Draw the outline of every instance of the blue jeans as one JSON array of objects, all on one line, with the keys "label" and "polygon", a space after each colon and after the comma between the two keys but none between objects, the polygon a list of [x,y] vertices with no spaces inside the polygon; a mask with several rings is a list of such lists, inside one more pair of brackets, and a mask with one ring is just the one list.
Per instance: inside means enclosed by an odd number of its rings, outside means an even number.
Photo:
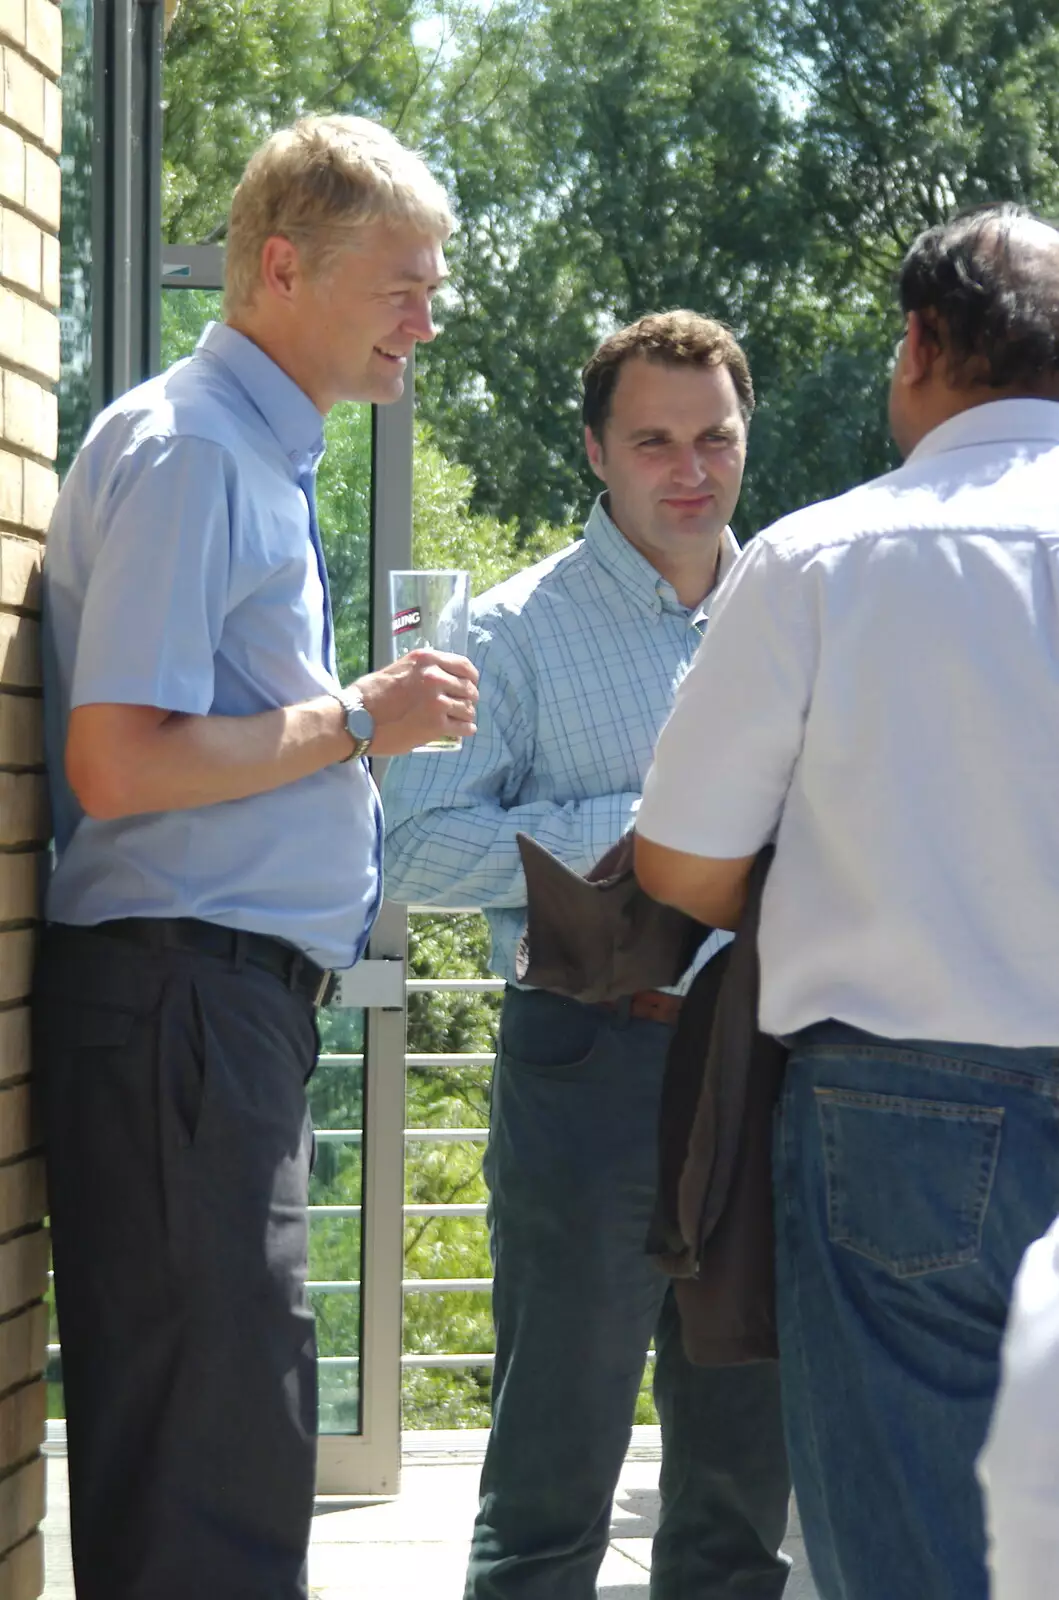
[{"label": "blue jeans", "polygon": [[612,1499],[628,1445],[635,1404],[651,1337],[656,1341],[655,1397],[662,1423],[661,1519],[654,1545],[651,1591],[654,1600],[778,1600],[786,1582],[787,1561],[777,1553],[785,1528],[789,1492],[776,1363],[721,1369],[694,1368],[684,1357],[669,1282],[643,1252],[655,1189],[658,1101],[671,1028],[537,992],[508,991],[503,1013],[487,1154],[497,1345],[492,1424],[467,1581],[466,1600],[591,1600],[608,1539]]},{"label": "blue jeans", "polygon": [[810,1562],[821,1600],[987,1600],[983,1519],[973,1463],[984,1439],[998,1380],[998,1357],[1013,1279],[1024,1250],[1059,1211],[1059,1050],[889,1041],[829,1021],[795,1036],[777,1121],[774,1165],[783,1402],[795,1489]]}]

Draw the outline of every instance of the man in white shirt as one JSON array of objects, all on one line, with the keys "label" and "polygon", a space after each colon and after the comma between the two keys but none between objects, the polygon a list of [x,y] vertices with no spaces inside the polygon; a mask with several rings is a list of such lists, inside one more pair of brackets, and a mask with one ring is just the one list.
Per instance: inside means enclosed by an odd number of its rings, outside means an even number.
[{"label": "man in white shirt", "polygon": [[806,1542],[822,1600],[979,1600],[987,1594],[982,1513],[973,1471],[997,1386],[999,1350],[1011,1286],[1022,1252],[1059,1210],[1059,324],[1059,234],[1016,206],[985,206],[920,235],[900,270],[905,329],[891,385],[891,427],[906,464],[849,494],[785,518],[753,542],[717,599],[707,637],[662,734],[638,818],[638,873],[649,892],[719,926],[733,926],[756,851],[776,838],[760,926],[761,1026],[792,1046],[775,1145],[781,1357],[786,1425]]}]

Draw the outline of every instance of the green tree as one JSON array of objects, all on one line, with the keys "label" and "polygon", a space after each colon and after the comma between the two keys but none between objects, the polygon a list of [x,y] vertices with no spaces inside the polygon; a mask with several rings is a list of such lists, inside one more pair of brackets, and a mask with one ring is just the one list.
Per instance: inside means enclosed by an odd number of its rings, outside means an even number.
[{"label": "green tree", "polygon": [[577,404],[577,372],[603,331],[650,310],[685,305],[721,316],[743,331],[800,259],[804,239],[791,214],[785,143],[788,129],[767,40],[748,25],[745,6],[735,0],[649,0],[631,9],[620,0],[550,0],[530,32],[519,72],[509,83],[498,113],[452,132],[446,143],[463,227],[452,245],[455,289],[443,310],[444,336],[423,361],[422,398],[443,449],[471,465],[477,480],[476,504],[517,520],[525,535],[541,520],[559,524],[581,513],[593,487],[583,459]]},{"label": "green tree", "polygon": [[250,154],[270,132],[307,113],[328,110],[352,111],[385,120],[393,105],[414,93],[419,63],[411,33],[418,8],[409,0],[381,0],[369,5],[360,0],[183,0],[166,42],[164,201],[166,237],[173,241],[206,242],[223,238],[230,196]]},{"label": "green tree", "polygon": [[[480,73],[500,82],[521,38],[521,0],[503,0],[485,9],[467,0],[251,0],[183,0],[165,45],[164,236],[172,242],[210,242],[223,239],[230,196],[252,151],[273,131],[309,113],[343,112],[372,117],[414,145],[460,124],[472,86]],[[458,58],[458,68],[443,76],[442,62]]]},{"label": "green tree", "polygon": [[519,520],[520,531],[570,518],[592,489],[581,456],[576,405],[577,370],[602,332],[647,310],[683,304],[729,321],[748,348],[760,402],[736,529],[744,537],[793,506],[840,490],[892,463],[885,416],[886,373],[897,329],[892,303],[893,270],[916,232],[958,206],[988,197],[1021,199],[1047,212],[1056,208],[1059,152],[1059,26],[1054,7],[1013,0],[652,0],[632,9],[613,0],[543,0],[503,95],[491,102],[487,76],[476,81],[483,114],[445,138],[464,227],[454,245],[455,287],[445,311],[443,338],[422,364],[421,395],[441,447],[475,470],[476,505]]},{"label": "green tree", "polygon": [[58,468],[64,474],[84,436],[90,420],[91,305],[90,290],[92,250],[92,72],[90,48],[92,13],[88,0],[63,0],[63,141],[60,162],[62,177],[62,212],[60,232],[61,312],[60,320],[61,370],[58,388],[59,416]]}]

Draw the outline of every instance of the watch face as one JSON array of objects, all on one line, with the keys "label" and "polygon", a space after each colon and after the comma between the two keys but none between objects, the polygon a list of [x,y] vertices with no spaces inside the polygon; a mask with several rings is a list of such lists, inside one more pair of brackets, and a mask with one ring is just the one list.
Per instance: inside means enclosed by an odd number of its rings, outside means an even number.
[{"label": "watch face", "polygon": [[369,742],[374,736],[374,721],[367,709],[362,706],[349,712],[347,716],[347,727],[351,735],[359,741]]}]

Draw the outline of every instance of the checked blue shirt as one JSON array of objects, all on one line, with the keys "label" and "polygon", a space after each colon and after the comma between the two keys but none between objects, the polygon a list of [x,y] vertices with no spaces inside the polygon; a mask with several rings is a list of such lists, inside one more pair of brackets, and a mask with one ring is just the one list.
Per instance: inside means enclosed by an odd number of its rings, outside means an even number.
[{"label": "checked blue shirt", "polygon": [[[386,821],[385,893],[406,904],[484,908],[493,934],[493,969],[513,982],[515,953],[524,925],[525,888],[515,833],[529,833],[575,870],[584,873],[634,821],[655,741],[700,642],[713,593],[694,611],[682,605],[668,581],[619,533],[600,497],[588,521],[584,539],[513,577],[474,602],[469,653],[480,674],[479,731],[456,752],[416,753],[390,762],[383,789]],[[733,534],[724,531],[718,577],[722,580],[740,553]],[[729,936],[713,935],[700,955],[699,964]]]}]

